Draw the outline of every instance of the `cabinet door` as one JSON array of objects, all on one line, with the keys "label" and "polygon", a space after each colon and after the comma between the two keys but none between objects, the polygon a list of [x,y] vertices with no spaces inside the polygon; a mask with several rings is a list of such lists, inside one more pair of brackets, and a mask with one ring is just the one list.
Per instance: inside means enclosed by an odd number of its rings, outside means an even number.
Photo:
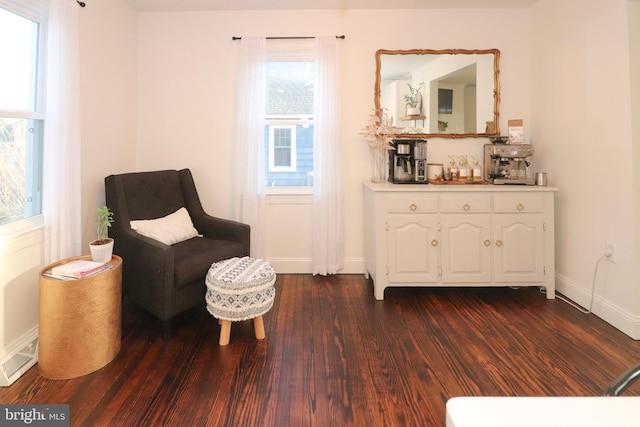
[{"label": "cabinet door", "polygon": [[491,282],[491,253],[492,249],[491,234],[491,214],[486,214],[447,214],[441,216],[441,249],[442,283],[486,283]]},{"label": "cabinet door", "polygon": [[534,213],[519,213],[515,214],[494,214],[494,280],[501,283],[508,282],[514,283],[535,282],[542,282],[544,278],[544,242],[543,215]]},{"label": "cabinet door", "polygon": [[404,214],[388,214],[388,255],[389,283],[425,283],[438,281],[438,251],[437,214],[422,214],[418,213]]}]

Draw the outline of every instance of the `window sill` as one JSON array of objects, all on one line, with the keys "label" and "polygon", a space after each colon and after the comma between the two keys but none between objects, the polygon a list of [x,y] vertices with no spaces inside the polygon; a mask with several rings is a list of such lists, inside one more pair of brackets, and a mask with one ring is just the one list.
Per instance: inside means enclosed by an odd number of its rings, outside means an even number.
[{"label": "window sill", "polygon": [[44,240],[44,228],[42,214],[38,216],[18,221],[13,223],[0,226],[0,257],[30,247],[43,244]]},{"label": "window sill", "polygon": [[266,187],[265,193],[267,196],[278,195],[299,195],[303,196],[308,195],[313,195],[313,187]]},{"label": "window sill", "polygon": [[265,190],[267,204],[274,205],[312,204],[313,200],[313,187],[283,187],[279,188],[275,187],[270,187]]},{"label": "window sill", "polygon": [[0,226],[0,240],[5,240],[10,238],[15,237],[40,229],[44,227],[43,215],[37,215],[32,217],[4,225]]}]

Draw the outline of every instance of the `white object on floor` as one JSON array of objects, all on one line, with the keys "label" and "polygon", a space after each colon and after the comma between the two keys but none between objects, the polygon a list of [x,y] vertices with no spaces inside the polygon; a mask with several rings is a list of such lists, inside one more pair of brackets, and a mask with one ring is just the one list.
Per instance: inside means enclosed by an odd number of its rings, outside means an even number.
[{"label": "white object on floor", "polygon": [[626,427],[635,427],[640,425],[640,397],[635,396],[623,396],[619,397],[456,397],[449,400],[446,405],[446,427],[601,427],[605,426]]}]

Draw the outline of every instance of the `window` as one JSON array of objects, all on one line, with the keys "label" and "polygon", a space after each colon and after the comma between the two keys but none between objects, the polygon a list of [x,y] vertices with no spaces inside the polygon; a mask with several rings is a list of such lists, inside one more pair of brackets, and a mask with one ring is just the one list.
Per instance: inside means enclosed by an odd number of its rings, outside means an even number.
[{"label": "window", "polygon": [[[17,0],[13,2],[0,2],[0,50],[3,60],[0,69],[0,135],[0,227],[41,214],[42,165],[44,116],[42,112],[42,74],[39,66],[42,62],[42,27],[43,17],[28,7],[31,2],[23,0]],[[42,2],[32,2],[37,5]]]},{"label": "window", "polygon": [[269,171],[295,172],[296,168],[296,125],[287,126],[277,125],[270,125],[269,130]]},{"label": "window", "polygon": [[266,119],[265,140],[265,152],[268,157],[265,161],[266,185],[270,187],[308,187],[313,185],[313,98],[314,94],[313,73],[313,62],[309,60],[308,54],[279,53],[269,58],[267,65]]}]

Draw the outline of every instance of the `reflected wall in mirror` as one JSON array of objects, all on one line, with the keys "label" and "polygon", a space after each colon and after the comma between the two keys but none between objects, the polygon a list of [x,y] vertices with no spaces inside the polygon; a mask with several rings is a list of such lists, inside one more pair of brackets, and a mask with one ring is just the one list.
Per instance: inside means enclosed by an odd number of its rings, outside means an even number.
[{"label": "reflected wall in mirror", "polygon": [[[500,53],[499,49],[477,50],[451,49],[441,50],[418,49],[410,50],[381,50],[376,51],[375,109],[379,111],[384,108],[389,116],[394,118],[394,124],[403,130],[403,136],[424,138],[431,137],[455,138],[496,136],[500,134],[499,125],[500,86],[499,81],[499,61]],[[412,88],[419,88],[419,110],[408,108]]]}]

